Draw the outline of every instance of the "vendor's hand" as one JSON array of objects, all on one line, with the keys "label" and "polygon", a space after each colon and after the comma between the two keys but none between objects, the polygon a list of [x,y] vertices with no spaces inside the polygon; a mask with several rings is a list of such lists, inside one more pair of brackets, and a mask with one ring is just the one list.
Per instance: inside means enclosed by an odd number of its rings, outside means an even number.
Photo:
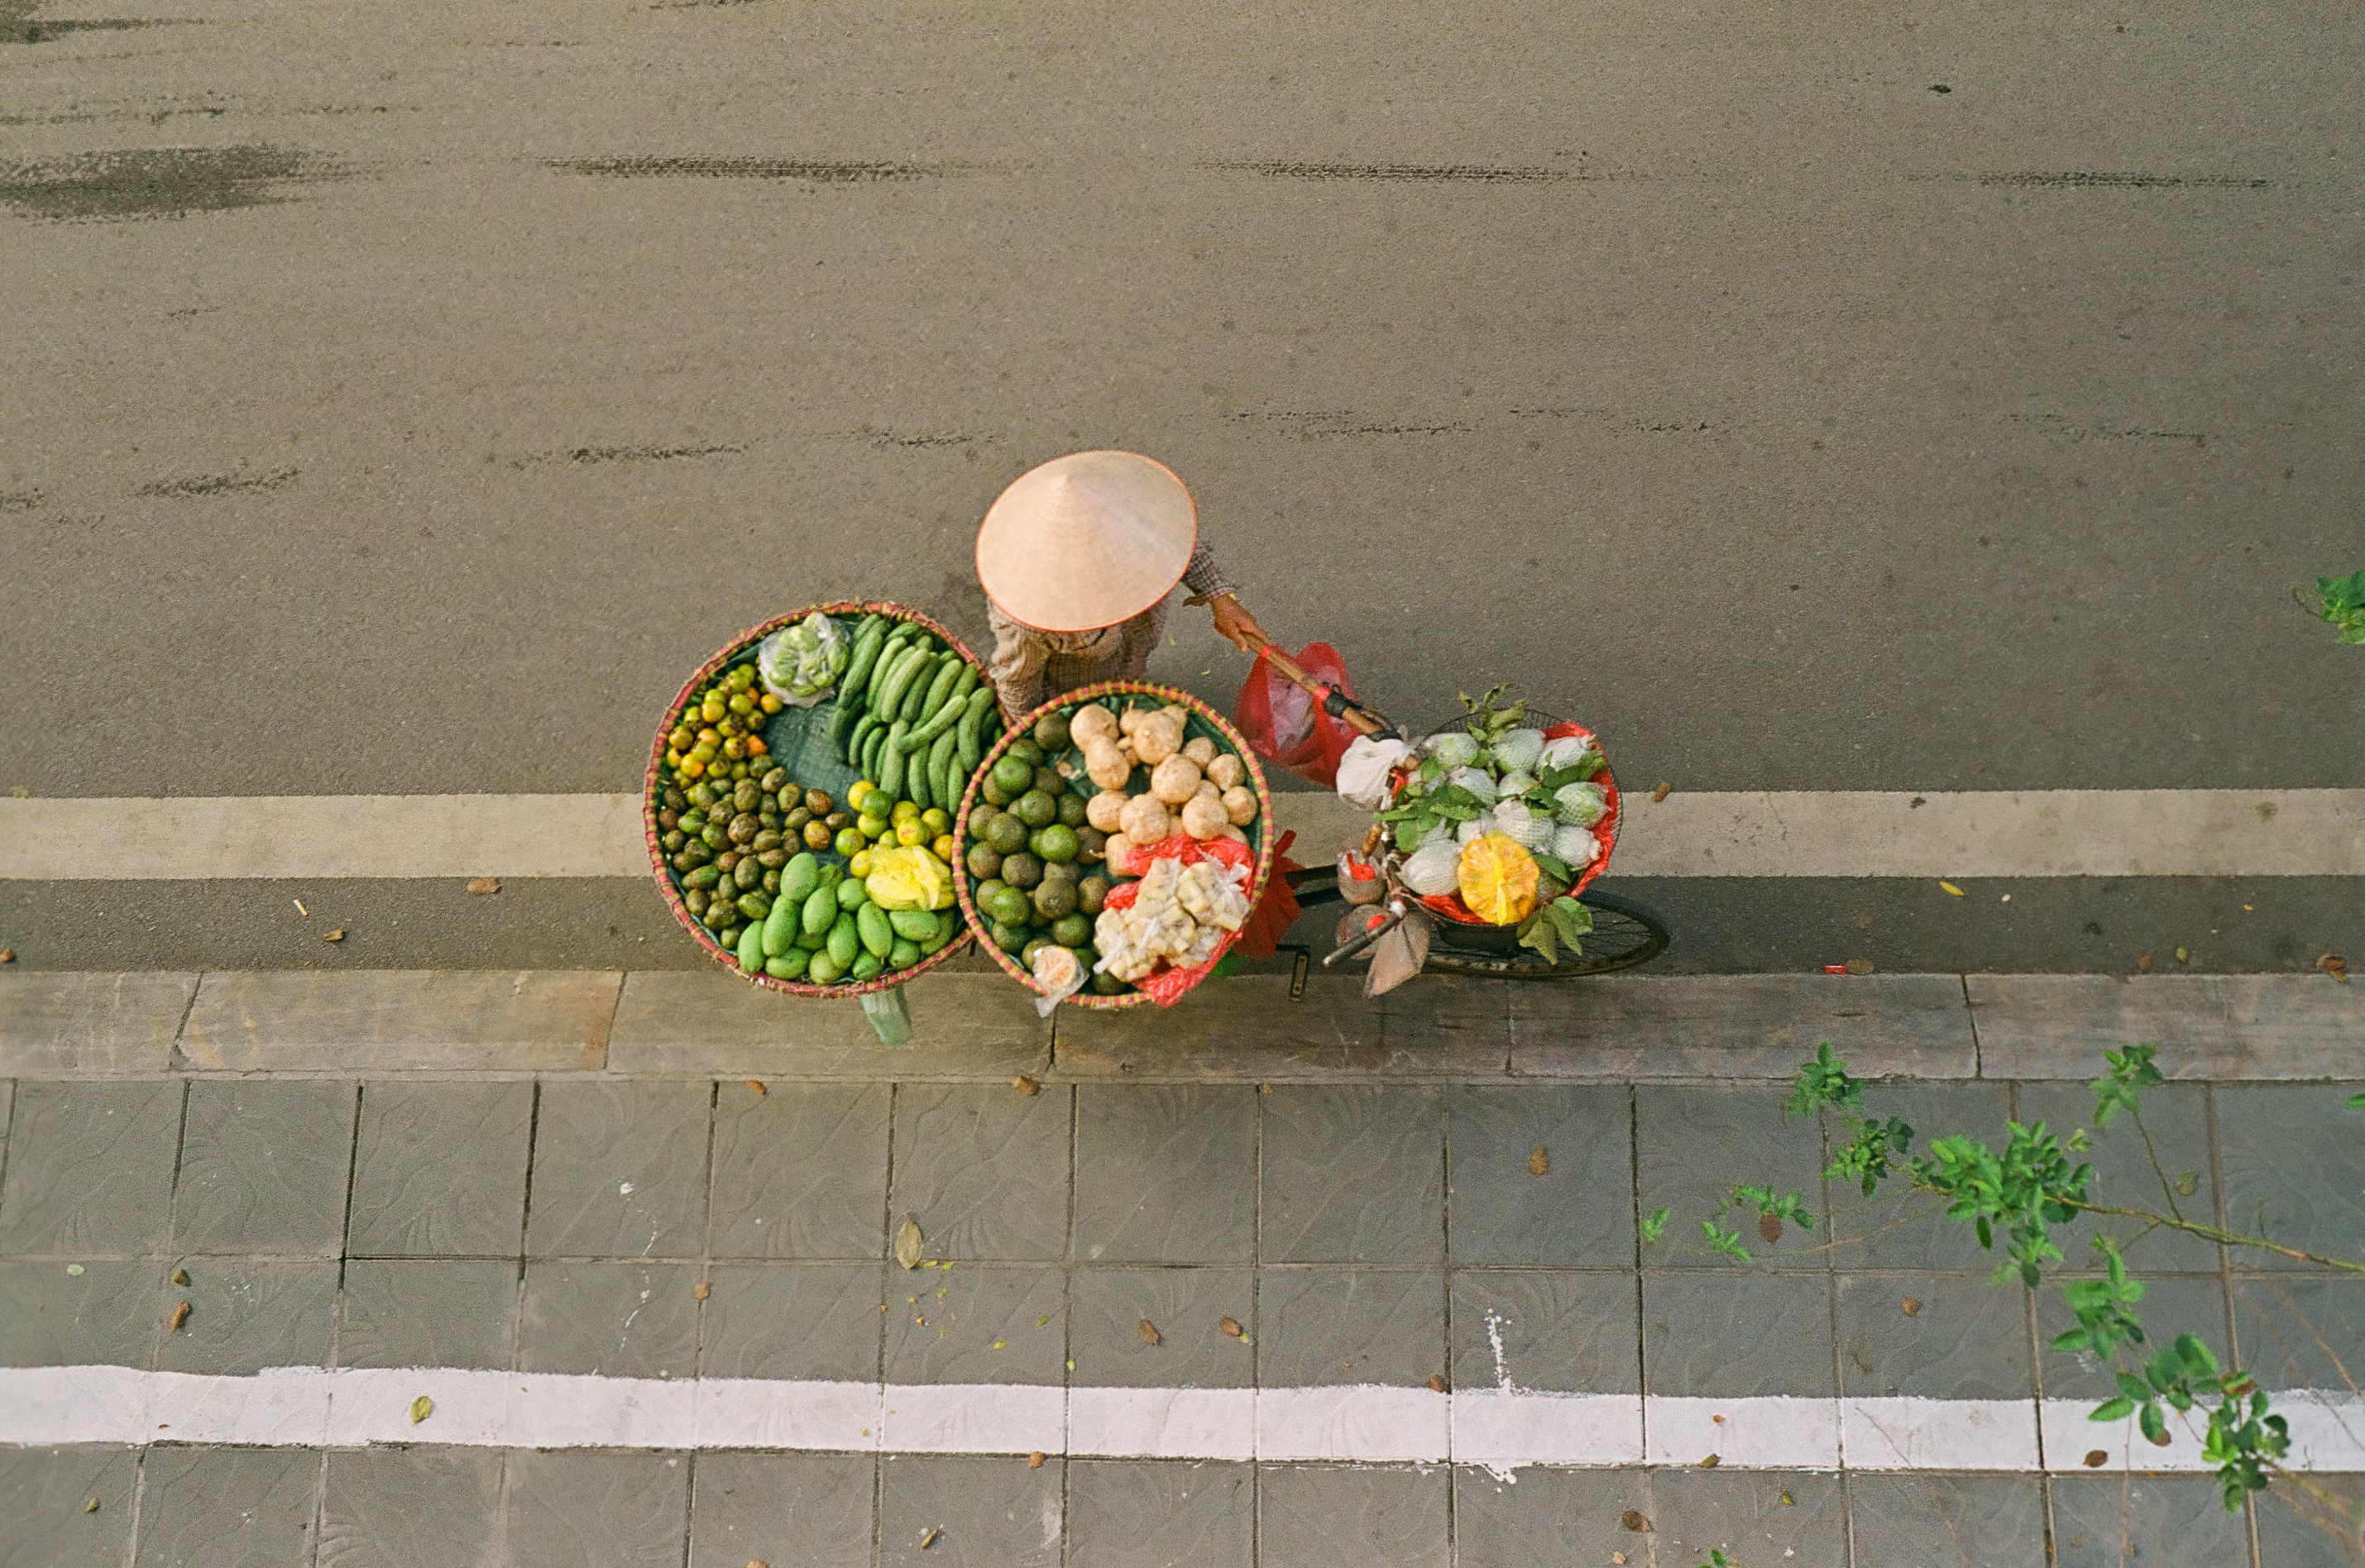
[{"label": "vendor's hand", "polygon": [[1252,615],[1231,596],[1227,594],[1215,599],[1211,606],[1216,631],[1247,654],[1254,656],[1271,640]]}]

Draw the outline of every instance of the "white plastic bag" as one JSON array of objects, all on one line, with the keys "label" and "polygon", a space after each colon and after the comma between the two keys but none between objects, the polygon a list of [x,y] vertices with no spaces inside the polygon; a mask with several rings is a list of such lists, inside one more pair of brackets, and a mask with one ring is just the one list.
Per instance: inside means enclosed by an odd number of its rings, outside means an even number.
[{"label": "white plastic bag", "polygon": [[1388,773],[1409,755],[1409,747],[1402,741],[1360,736],[1351,742],[1340,757],[1337,771],[1337,793],[1362,810],[1377,812],[1386,805],[1390,793]]}]

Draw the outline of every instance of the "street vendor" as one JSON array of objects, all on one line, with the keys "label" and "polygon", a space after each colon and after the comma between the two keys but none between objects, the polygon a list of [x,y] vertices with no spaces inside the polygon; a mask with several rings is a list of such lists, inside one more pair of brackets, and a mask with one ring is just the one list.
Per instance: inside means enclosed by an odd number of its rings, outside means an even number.
[{"label": "street vendor", "polygon": [[1003,711],[1012,722],[1059,694],[1100,681],[1143,678],[1149,655],[1160,642],[1172,590],[1181,584],[1191,605],[1209,605],[1217,633],[1251,655],[1268,641],[1197,534],[1195,500],[1173,471],[1146,456],[1116,450],[1075,453],[1041,465],[1015,479],[991,506],[981,524],[975,555],[995,641],[988,666]]}]

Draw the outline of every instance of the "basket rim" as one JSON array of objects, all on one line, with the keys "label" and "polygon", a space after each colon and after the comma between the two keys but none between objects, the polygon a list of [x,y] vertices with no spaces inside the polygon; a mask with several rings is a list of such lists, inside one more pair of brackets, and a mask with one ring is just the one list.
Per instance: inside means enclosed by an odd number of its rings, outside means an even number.
[{"label": "basket rim", "polygon": [[[1002,970],[1039,998],[1042,994],[1029,972],[986,936],[985,923],[975,908],[966,866],[969,818],[976,804],[981,781],[1019,735],[1029,734],[1041,717],[1109,695],[1144,695],[1187,706],[1214,727],[1239,756],[1259,801],[1260,842],[1247,898],[1251,909],[1261,900],[1275,857],[1272,792],[1261,763],[1239,731],[1209,702],[1184,689],[1145,680],[1114,680],[1091,684],[1054,697],[1014,722],[988,751],[968,782],[954,826],[955,878],[957,898],[970,936]],[[1062,999],[1060,1004],[1106,1010],[1156,1003],[1150,993],[1137,990],[1107,997],[1081,991]],[[1225,943],[1225,952],[1238,937],[1234,933]]]},{"label": "basket rim", "polygon": [[645,846],[658,889],[678,922],[723,969],[749,984],[785,994],[819,1000],[855,999],[893,989],[949,959],[974,938],[968,920],[943,947],[909,968],[855,983],[818,986],[744,970],[700,920],[688,911],[661,843],[662,832],[657,823],[667,738],[692,696],[719,672],[737,662],[753,645],[780,628],[818,612],[835,615],[879,613],[917,624],[943,640],[984,678],[985,666],[959,637],[924,611],[889,600],[836,600],[809,605],[772,618],[737,636],[698,667],[668,704],[652,744],[642,787],[642,812]]}]

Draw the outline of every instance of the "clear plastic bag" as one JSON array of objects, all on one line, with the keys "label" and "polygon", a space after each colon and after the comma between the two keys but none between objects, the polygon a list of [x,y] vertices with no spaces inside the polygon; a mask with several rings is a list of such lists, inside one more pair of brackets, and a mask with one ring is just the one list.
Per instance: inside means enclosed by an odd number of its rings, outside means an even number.
[{"label": "clear plastic bag", "polygon": [[757,668],[765,688],[790,706],[813,707],[829,695],[849,663],[850,650],[842,626],[824,612],[816,612],[769,635],[757,647]]}]

